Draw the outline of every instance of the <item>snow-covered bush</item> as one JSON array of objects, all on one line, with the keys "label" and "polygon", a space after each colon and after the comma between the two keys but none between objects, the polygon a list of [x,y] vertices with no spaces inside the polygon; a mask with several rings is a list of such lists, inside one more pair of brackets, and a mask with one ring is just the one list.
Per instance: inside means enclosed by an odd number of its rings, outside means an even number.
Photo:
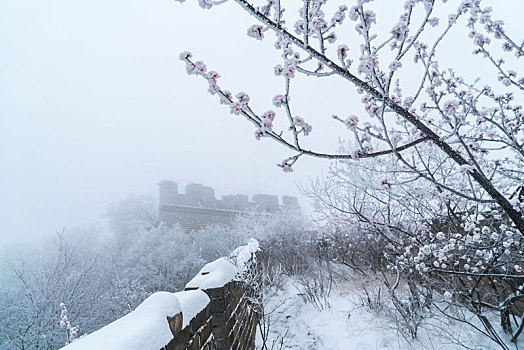
[{"label": "snow-covered bush", "polygon": [[318,254],[315,251],[314,244],[317,233],[307,222],[301,215],[295,212],[275,214],[254,214],[239,218],[236,223],[233,230],[240,233],[256,238],[260,243],[261,248],[266,256],[274,264],[280,265],[282,273],[292,276],[306,272],[309,268],[311,258]]},{"label": "snow-covered bush", "polygon": [[[39,249],[26,246],[23,251],[14,252],[0,264],[1,276],[0,298],[2,302],[0,310],[0,343],[2,348],[13,349],[55,349],[64,345],[64,330],[60,328],[59,322],[61,314],[73,320],[75,324],[83,326],[81,332],[89,332],[103,325],[98,322],[105,306],[100,304],[100,297],[106,287],[104,263],[95,247],[84,245],[80,246],[76,242],[72,242],[61,233],[55,241],[48,242]],[[67,331],[67,341],[71,340],[77,330],[69,324]],[[64,308],[59,308],[60,302],[69,307],[64,315]],[[90,241],[95,242],[94,235]]]},{"label": "snow-covered bush", "polygon": [[[372,272],[383,271],[390,288],[392,302],[398,312],[397,319],[403,323],[402,329],[412,329],[411,335],[416,334],[416,327],[408,328],[407,323],[420,324],[422,316],[428,312],[435,291],[446,298],[442,301],[468,308],[471,314],[478,316],[485,328],[485,334],[499,344],[504,343],[491,324],[493,317],[487,317],[493,312],[498,313],[502,327],[516,339],[521,321],[509,315],[520,315],[518,301],[521,297],[523,276],[519,270],[524,259],[522,237],[499,212],[489,209],[488,205],[482,210],[478,207],[472,209],[467,199],[448,195],[443,197],[437,188],[424,187],[422,179],[411,181],[406,184],[398,184],[388,191],[382,191],[379,186],[373,186],[389,168],[389,163],[363,160],[356,165],[346,162],[340,162],[332,166],[332,175],[313,183],[308,191],[316,200],[317,208],[325,217],[332,241],[331,255],[361,272]],[[407,288],[397,288],[399,284]]]},{"label": "snow-covered bush", "polygon": [[301,293],[305,302],[310,303],[319,310],[329,307],[328,299],[333,283],[333,275],[327,254],[328,248],[327,243],[314,227],[301,214],[294,212],[289,213],[260,215],[254,214],[237,220],[234,230],[245,232],[258,239],[260,243],[263,269],[271,283],[271,287],[282,287],[273,284],[279,281],[275,273],[288,275]]}]

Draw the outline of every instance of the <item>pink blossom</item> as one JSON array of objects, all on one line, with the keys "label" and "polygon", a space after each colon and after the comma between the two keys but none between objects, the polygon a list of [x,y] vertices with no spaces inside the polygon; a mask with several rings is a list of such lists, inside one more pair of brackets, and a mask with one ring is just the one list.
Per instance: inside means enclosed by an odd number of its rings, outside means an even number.
[{"label": "pink blossom", "polygon": [[286,164],[285,163],[282,167],[283,172],[287,173],[292,172],[293,172],[293,170],[291,166],[292,165]]},{"label": "pink blossom", "polygon": [[512,51],[513,49],[513,47],[507,42],[505,42],[502,46],[503,50],[507,52]]},{"label": "pink blossom", "polygon": [[234,102],[230,104],[230,111],[232,114],[239,115],[242,111],[243,108],[241,103],[238,102]]},{"label": "pink blossom", "polygon": [[213,71],[209,71],[207,74],[207,78],[214,83],[216,83],[218,78],[220,78],[220,76],[217,72]]},{"label": "pink blossom", "polygon": [[443,105],[443,109],[444,113],[449,114],[455,113],[458,109],[459,107],[459,103],[455,100],[446,100]]},{"label": "pink blossom", "polygon": [[195,67],[196,66],[188,61],[186,65],[186,70],[187,74],[192,75],[190,74],[195,74],[196,72]]},{"label": "pink blossom", "polygon": [[270,119],[264,119],[262,123],[262,126],[265,131],[272,131],[272,125],[273,127],[272,120]]},{"label": "pink blossom", "polygon": [[299,20],[295,22],[294,29],[296,33],[296,34],[301,35],[304,31],[304,22],[303,20]]},{"label": "pink blossom", "polygon": [[345,59],[347,56],[347,52],[348,54],[349,49],[346,44],[345,46],[343,43],[343,45],[339,45],[337,49],[337,52],[340,58]]},{"label": "pink blossom", "polygon": [[312,27],[318,31],[322,31],[321,32],[327,29],[328,25],[326,21],[321,17],[317,17],[319,16],[316,17],[315,16],[311,22]]},{"label": "pink blossom", "polygon": [[232,101],[233,97],[232,93],[230,91],[224,90],[223,92],[222,90],[223,96],[221,96],[220,101],[221,104],[228,104]]},{"label": "pink blossom", "polygon": [[261,13],[265,14],[264,15],[264,16],[269,17],[271,13],[271,10],[272,2],[269,2],[269,3],[261,7]]},{"label": "pink blossom", "polygon": [[212,0],[198,0],[200,7],[204,9],[210,9],[213,5],[211,1]]},{"label": "pink blossom", "polygon": [[284,37],[280,36],[278,36],[278,38],[274,45],[275,48],[277,49],[281,49],[287,46],[288,42]]},{"label": "pink blossom", "polygon": [[328,42],[329,43],[333,44],[336,40],[337,38],[335,33],[333,32],[332,32],[327,36],[325,38]]},{"label": "pink blossom", "polygon": [[501,81],[503,85],[507,87],[511,85],[511,80],[507,78],[503,78]]},{"label": "pink blossom", "polygon": [[353,6],[350,10],[348,14],[350,19],[354,21],[358,20],[360,13],[358,6]]},{"label": "pink blossom", "polygon": [[263,26],[261,25],[253,25],[247,29],[247,35],[258,40],[262,40],[263,36]]},{"label": "pink blossom", "polygon": [[66,343],[66,345],[70,343],[71,342],[75,341],[78,336],[79,326],[72,327],[71,324],[68,319],[67,313],[67,309],[64,303],[60,303],[59,306],[61,310],[60,321],[60,327],[62,328],[66,328],[68,331],[68,337]]},{"label": "pink blossom", "polygon": [[283,70],[282,75],[285,75],[283,76],[291,78],[295,77],[295,67],[294,67],[290,65],[286,65]]},{"label": "pink blossom", "polygon": [[209,85],[208,92],[209,92],[213,95],[219,92],[220,89],[218,85],[214,83],[212,83]]},{"label": "pink blossom", "polygon": [[258,140],[260,140],[261,137],[265,136],[265,130],[261,128],[259,128],[255,130],[255,138]]},{"label": "pink blossom", "polygon": [[335,12],[335,13],[331,21],[334,23],[342,24],[345,18],[345,11],[347,11],[348,7],[345,5],[341,5],[340,7],[339,5],[339,10]]},{"label": "pink blossom", "polygon": [[376,15],[373,11],[369,10],[366,10],[364,13],[363,18],[364,16],[364,21],[365,25],[369,27],[371,24],[372,23],[376,23]]},{"label": "pink blossom", "polygon": [[392,33],[394,38],[398,41],[403,41],[407,37],[409,30],[409,29],[405,22],[399,22],[392,28],[391,33]]},{"label": "pink blossom", "polygon": [[350,115],[344,122],[344,123],[347,127],[348,128],[355,129],[357,126],[359,120],[357,116],[353,115]]},{"label": "pink blossom", "polygon": [[404,105],[406,108],[410,108],[413,104],[414,100],[414,98],[410,96],[408,97],[406,97],[404,101]]},{"label": "pink blossom", "polygon": [[273,97],[273,103],[276,107],[280,107],[283,106],[281,105],[286,103],[286,97],[283,95],[277,95]]},{"label": "pink blossom", "polygon": [[198,61],[194,63],[194,68],[196,73],[198,73],[205,74],[207,69],[205,64],[201,61]]},{"label": "pink blossom", "polygon": [[391,137],[391,141],[395,144],[396,144],[403,139],[402,135],[399,133],[393,133]]},{"label": "pink blossom", "polygon": [[236,96],[239,102],[244,105],[248,105],[247,104],[249,101],[250,100],[249,95],[244,92],[239,92]]},{"label": "pink blossom", "polygon": [[431,18],[428,22],[432,27],[434,27],[438,26],[439,22],[439,18],[435,17]]},{"label": "pink blossom", "polygon": [[303,119],[300,117],[295,117],[294,120],[294,124],[298,126],[302,126],[305,122],[304,119]]},{"label": "pink blossom", "polygon": [[372,117],[376,116],[380,111],[381,109],[380,107],[374,104],[370,104],[366,105],[366,108],[365,108],[369,115]]},{"label": "pink blossom", "polygon": [[181,52],[179,56],[181,60],[186,60],[192,57],[192,53],[188,51]]},{"label": "pink blossom", "polygon": [[261,115],[262,120],[263,119],[266,119],[270,121],[273,121],[275,119],[276,113],[274,111],[270,110],[267,111]]},{"label": "pink blossom", "polygon": [[374,149],[372,145],[368,142],[364,142],[362,145],[362,148],[365,154],[373,152]]},{"label": "pink blossom", "polygon": [[355,25],[355,30],[361,35],[365,34],[364,33],[364,28],[363,24],[359,23]]},{"label": "pink blossom", "polygon": [[362,55],[360,58],[360,63],[358,68],[358,72],[361,73],[367,73],[368,71],[378,67],[378,57],[375,53],[371,55]]},{"label": "pink blossom", "polygon": [[415,6],[416,3],[415,0],[409,0],[405,2],[404,7],[407,10]]},{"label": "pink blossom", "polygon": [[298,126],[302,128],[303,129],[298,132],[303,132],[304,136],[309,136],[312,130],[312,126],[309,124],[305,122],[305,120],[300,117],[296,117],[293,119],[293,123],[297,126]]},{"label": "pink blossom", "polygon": [[491,16],[488,14],[482,14],[480,17],[480,23],[483,24],[487,23],[491,21]]},{"label": "pink blossom", "polygon": [[388,183],[388,179],[386,178],[387,179],[382,179],[380,182],[381,187],[385,190],[387,191],[391,191],[392,189],[391,185]]},{"label": "pink blossom", "polygon": [[309,136],[309,134],[310,134],[312,130],[312,126],[310,124],[306,123],[303,126],[303,132],[304,136]]},{"label": "pink blossom", "polygon": [[77,339],[78,335],[79,326],[75,326],[70,329],[70,334],[69,341],[72,342]]},{"label": "pink blossom", "polygon": [[402,63],[400,61],[396,60],[390,63],[389,67],[392,71],[396,71],[398,68],[402,67]]},{"label": "pink blossom", "polygon": [[292,166],[288,163],[285,161],[280,164],[277,164],[277,166],[282,168],[283,172],[288,173],[293,171]]},{"label": "pink blossom", "polygon": [[490,39],[486,36],[480,33],[475,33],[474,36],[474,43],[479,46],[482,46],[490,43]]}]

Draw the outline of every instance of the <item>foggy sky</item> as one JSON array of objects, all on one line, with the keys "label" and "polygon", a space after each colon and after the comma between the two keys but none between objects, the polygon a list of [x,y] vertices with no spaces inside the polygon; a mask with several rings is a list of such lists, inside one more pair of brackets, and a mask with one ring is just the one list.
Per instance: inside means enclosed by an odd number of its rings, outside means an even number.
[{"label": "foggy sky", "polygon": [[[250,194],[261,193],[299,195],[295,183],[317,176],[327,169],[329,163],[321,160],[301,159],[291,174],[284,174],[274,165],[293,154],[268,140],[255,141],[252,125],[229,113],[228,108],[218,104],[217,98],[208,94],[206,82],[194,76],[187,76],[183,64],[178,58],[180,51],[188,50],[223,76],[219,83],[233,92],[247,91],[261,111],[271,108],[271,98],[282,91],[282,80],[272,75],[272,66],[278,62],[278,51],[267,51],[274,41],[259,42],[246,37],[244,30],[255,22],[232,1],[209,11],[201,10],[195,2],[116,0],[108,1],[31,0],[27,1],[2,1],[0,8],[0,244],[13,241],[31,241],[65,227],[90,225],[97,222],[110,204],[130,194],[157,194],[157,182],[163,179],[177,180],[181,189],[190,181],[215,187],[218,195],[241,193]],[[297,105],[297,115],[315,114],[318,121],[327,120],[332,113],[348,114],[347,106],[360,103],[345,83],[328,79],[314,81],[313,89],[331,91],[325,102],[335,101],[333,110],[323,115],[322,105]],[[524,12],[523,1],[511,0],[501,16]],[[331,152],[337,147],[337,137],[309,141]],[[313,123],[313,135],[328,132],[321,123]],[[297,92],[296,101],[313,91],[305,87]],[[459,63],[463,58],[449,57]]]},{"label": "foggy sky", "polygon": [[0,240],[29,240],[65,227],[95,223],[110,204],[132,193],[156,193],[158,180],[169,179],[177,181],[182,187],[191,181],[215,187],[218,195],[240,193],[266,193],[299,195],[294,182],[306,173],[298,167],[296,173],[285,176],[275,164],[290,154],[269,142],[259,143],[254,139],[252,126],[232,116],[207,93],[205,82],[187,75],[178,54],[187,48],[207,58],[210,64],[222,65],[232,58],[230,53],[236,46],[255,47],[257,43],[247,40],[243,31],[252,22],[245,16],[238,16],[239,31],[232,28],[225,34],[211,31],[222,23],[216,13],[201,10],[198,6],[167,1],[64,1],[3,2],[0,13],[0,77],[0,117],[0,162]]}]

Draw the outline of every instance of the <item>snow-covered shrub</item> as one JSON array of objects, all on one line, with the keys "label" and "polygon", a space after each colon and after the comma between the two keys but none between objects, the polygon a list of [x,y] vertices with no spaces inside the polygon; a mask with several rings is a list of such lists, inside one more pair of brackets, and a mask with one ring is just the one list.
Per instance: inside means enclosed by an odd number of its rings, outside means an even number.
[{"label": "snow-covered shrub", "polygon": [[234,230],[245,232],[259,240],[263,258],[262,265],[272,283],[277,281],[275,273],[284,274],[291,278],[303,297],[304,301],[310,303],[319,310],[329,307],[328,299],[333,283],[333,276],[328,255],[329,248],[328,243],[298,212],[288,212],[290,213],[260,215],[256,214],[239,219],[236,224]]},{"label": "snow-covered shrub", "polygon": [[319,311],[330,307],[329,298],[334,282],[331,268],[329,260],[319,259],[310,261],[310,265],[308,271],[296,276],[297,286],[296,286],[304,300],[310,303]]},{"label": "snow-covered shrub", "polygon": [[[72,241],[62,233],[55,240],[44,244],[40,249],[25,247],[23,251],[14,251],[0,264],[0,298],[2,302],[0,308],[0,347],[8,349],[55,349],[64,345],[64,330],[60,328],[59,320],[61,315],[66,329],[68,342],[79,335],[77,329],[68,324],[66,317],[72,317],[75,323],[82,326],[82,332],[90,332],[103,325],[97,322],[104,306],[99,304],[101,295],[105,292],[105,262],[93,246],[80,245],[78,241]],[[96,242],[95,236],[91,237],[90,242]],[[60,303],[64,304],[64,308],[59,308]],[[65,312],[65,305],[69,306]]]},{"label": "snow-covered shrub", "polygon": [[306,272],[309,268],[311,259],[318,255],[315,251],[314,244],[317,234],[300,214],[293,212],[288,213],[276,214],[254,214],[240,218],[234,227],[234,231],[242,233],[248,236],[254,237],[260,242],[260,246],[264,253],[273,264],[277,264],[281,266],[282,273],[292,276]]},{"label": "snow-covered shrub", "polygon": [[444,302],[465,306],[470,313],[477,316],[485,328],[485,334],[497,343],[502,344],[501,337],[491,324],[490,313],[498,313],[502,327],[516,339],[522,322],[512,315],[520,315],[519,300],[523,300],[522,293],[523,276],[521,266],[524,260],[522,235],[508,223],[507,218],[488,204],[471,208],[470,201],[459,196],[443,195],[437,188],[424,186],[425,179],[411,180],[383,192],[376,184],[390,166],[387,161],[371,163],[362,159],[357,166],[344,162],[333,165],[333,175],[313,183],[308,192],[317,200],[318,209],[324,217],[329,236],[333,243],[330,250],[334,258],[362,272],[383,271],[390,289],[390,298],[396,312],[392,314],[403,330],[409,330],[409,336],[414,336],[423,316],[428,314],[435,293],[444,296]]}]

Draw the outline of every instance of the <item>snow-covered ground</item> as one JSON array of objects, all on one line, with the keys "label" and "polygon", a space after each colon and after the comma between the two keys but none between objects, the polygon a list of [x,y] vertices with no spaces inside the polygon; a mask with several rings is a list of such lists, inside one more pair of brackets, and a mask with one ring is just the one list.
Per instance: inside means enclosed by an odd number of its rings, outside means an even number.
[{"label": "snow-covered ground", "polygon": [[[271,324],[267,350],[277,350],[284,349],[338,350],[405,349],[437,349],[441,350],[454,349],[501,349],[497,345],[485,337],[474,332],[467,326],[455,322],[451,323],[441,317],[435,316],[429,318],[420,327],[416,340],[406,340],[397,330],[388,314],[392,310],[385,309],[380,312],[373,312],[367,307],[362,306],[362,293],[357,287],[348,289],[347,284],[335,286],[329,298],[330,307],[320,311],[316,310],[310,303],[305,303],[299,291],[289,279],[282,289],[277,291],[275,296],[271,298],[266,309],[270,312],[275,309],[271,316]],[[257,337],[257,349],[261,349],[262,339],[259,331]],[[468,347],[460,346],[460,342]],[[515,345],[509,346],[515,349]]]}]

